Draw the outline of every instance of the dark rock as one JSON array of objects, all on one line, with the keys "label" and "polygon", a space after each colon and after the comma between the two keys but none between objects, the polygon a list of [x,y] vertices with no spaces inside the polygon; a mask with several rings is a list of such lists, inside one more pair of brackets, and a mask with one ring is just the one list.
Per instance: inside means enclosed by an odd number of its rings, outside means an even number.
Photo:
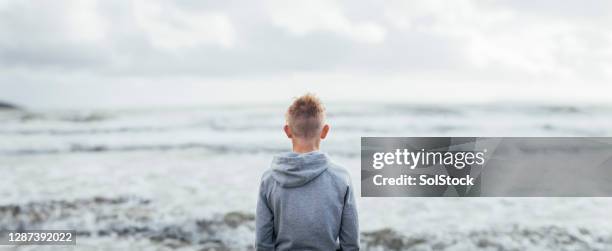
[{"label": "dark rock", "polygon": [[21,110],[21,108],[13,104],[12,104],[5,102],[0,101],[0,110]]},{"label": "dark rock", "polygon": [[201,249],[199,250],[202,251],[227,251],[231,250],[231,249],[224,245],[222,242],[218,241],[210,241],[203,244]]},{"label": "dark rock", "polygon": [[245,222],[254,221],[255,219],[254,215],[252,214],[245,213],[239,212],[231,212],[224,215],[223,221],[228,225],[233,228],[235,228],[245,223]]},{"label": "dark rock", "polygon": [[403,237],[394,231],[390,229],[386,228],[381,230],[363,233],[363,238],[369,245],[382,247],[386,249],[393,250],[401,250],[404,248],[404,244]]},{"label": "dark rock", "polygon": [[413,236],[409,237],[401,234],[389,228],[385,228],[377,231],[366,232],[362,234],[362,243],[366,245],[366,249],[375,247],[380,248],[384,250],[405,250],[410,249],[421,244],[427,244],[427,239],[424,237]]}]

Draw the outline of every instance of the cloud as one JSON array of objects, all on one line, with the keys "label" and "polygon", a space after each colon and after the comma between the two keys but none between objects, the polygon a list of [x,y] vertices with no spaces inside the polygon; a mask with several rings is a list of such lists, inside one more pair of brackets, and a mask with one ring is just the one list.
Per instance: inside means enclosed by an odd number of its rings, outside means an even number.
[{"label": "cloud", "polygon": [[[0,92],[0,99],[28,99],[26,93],[36,86],[55,85],[73,89],[81,88],[116,89],[119,84],[140,86],[145,83],[157,82],[149,87],[165,91],[164,81],[173,86],[182,83],[222,86],[228,84],[247,85],[264,82],[273,85],[297,84],[296,76],[308,76],[311,81],[330,84],[355,82],[355,91],[369,92],[361,78],[380,83],[403,83],[409,89],[421,84],[452,86],[461,83],[501,86],[511,83],[517,86],[546,85],[561,83],[576,83],[589,84],[600,90],[607,90],[612,78],[612,17],[605,12],[612,4],[607,1],[590,1],[586,3],[571,1],[387,1],[375,4],[368,1],[286,1],[274,0],[252,1],[206,1],[186,0],[176,1],[62,0],[50,1],[0,1],[0,88],[9,91]],[[328,78],[333,75],[352,76],[347,78]],[[36,100],[45,100],[43,95]]]},{"label": "cloud", "polygon": [[273,22],[273,24],[287,29],[290,33],[300,36],[319,31],[328,31],[336,33],[351,39],[356,42],[377,43],[384,41],[386,33],[385,28],[375,22],[371,21],[359,22],[350,20],[342,11],[341,5],[333,1],[317,0],[285,1],[281,0],[271,0],[267,2],[268,12]]},{"label": "cloud", "polygon": [[[610,62],[609,46],[604,46],[602,41],[610,41],[611,29],[609,23],[596,21],[586,25],[581,21],[576,21],[572,16],[558,15],[565,12],[553,12],[557,15],[551,15],[537,11],[525,13],[527,3],[518,4],[520,8],[506,4],[491,5],[470,1],[430,1],[410,2],[401,2],[387,9],[385,15],[392,25],[411,31],[420,31],[445,37],[461,42],[464,56],[463,62],[477,69],[503,68],[507,71],[529,75],[533,74],[567,76],[574,75],[587,75],[584,68],[579,65],[589,59],[591,69],[596,69]],[[550,2],[545,13],[555,9],[557,2]],[[591,58],[595,53],[604,53],[598,58]],[[574,6],[578,9],[591,8],[587,6]],[[598,15],[592,18],[599,20]]]},{"label": "cloud", "polygon": [[137,0],[132,2],[132,7],[137,26],[141,26],[155,48],[166,49],[170,49],[191,48],[208,44],[218,45],[224,48],[231,48],[235,42],[235,32],[231,21],[224,13],[220,12],[192,11],[180,8],[170,2],[162,1],[153,1]]}]

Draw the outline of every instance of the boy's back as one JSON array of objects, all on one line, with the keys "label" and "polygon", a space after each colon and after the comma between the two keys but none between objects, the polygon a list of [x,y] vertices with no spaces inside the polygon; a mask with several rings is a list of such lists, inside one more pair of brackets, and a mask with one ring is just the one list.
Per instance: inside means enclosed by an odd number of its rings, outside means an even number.
[{"label": "boy's back", "polygon": [[315,95],[307,94],[296,99],[286,111],[286,124],[283,129],[287,137],[291,139],[293,152],[279,155],[274,158],[271,168],[263,174],[259,191],[256,218],[256,245],[258,250],[359,250],[358,221],[354,193],[348,173],[342,168],[331,163],[327,155],[319,152],[320,143],[327,135],[331,127],[325,123],[325,108]]},{"label": "boy's back", "polygon": [[350,179],[348,173],[342,167],[332,164],[326,154],[317,151],[303,154],[287,153],[275,157],[271,167],[262,177],[257,208],[257,250],[335,250],[339,248],[343,250],[358,250],[358,227],[356,207]]}]

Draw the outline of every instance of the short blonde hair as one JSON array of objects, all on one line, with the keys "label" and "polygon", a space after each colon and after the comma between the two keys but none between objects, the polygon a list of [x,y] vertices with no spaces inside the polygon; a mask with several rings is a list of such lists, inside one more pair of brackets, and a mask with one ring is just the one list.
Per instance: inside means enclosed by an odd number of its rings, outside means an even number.
[{"label": "short blonde hair", "polygon": [[293,135],[299,138],[303,138],[307,139],[318,136],[323,126],[325,115],[325,109],[319,98],[313,94],[308,93],[300,97],[296,98],[287,111],[286,116],[287,125],[291,128]]}]

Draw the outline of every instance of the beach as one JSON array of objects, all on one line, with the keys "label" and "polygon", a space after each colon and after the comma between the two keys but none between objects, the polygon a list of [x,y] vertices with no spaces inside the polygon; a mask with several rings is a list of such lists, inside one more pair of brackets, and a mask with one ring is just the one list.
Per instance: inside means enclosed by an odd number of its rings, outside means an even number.
[{"label": "beach", "polygon": [[[273,155],[290,149],[290,143],[282,133],[284,105],[240,105],[167,108],[148,108],[105,110],[0,110],[0,174],[0,230],[23,229],[76,229],[78,250],[128,249],[133,250],[252,250],[254,242],[254,211],[260,176],[269,165]],[[357,197],[364,250],[612,250],[612,198],[365,198]],[[462,136],[579,137],[612,136],[612,107],[527,104],[445,105],[403,104],[328,104],[328,120],[332,127],[329,138],[323,142],[322,150],[328,152],[334,161],[348,168],[358,192],[360,176],[360,136]],[[1,250],[57,250],[57,246],[0,247]]]}]

